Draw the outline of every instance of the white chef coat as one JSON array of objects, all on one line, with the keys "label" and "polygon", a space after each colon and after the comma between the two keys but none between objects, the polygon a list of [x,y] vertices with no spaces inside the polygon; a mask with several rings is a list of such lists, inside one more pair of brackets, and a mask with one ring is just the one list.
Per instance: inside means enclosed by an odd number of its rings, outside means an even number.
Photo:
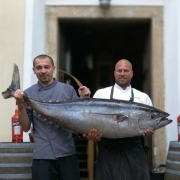
[{"label": "white chef coat", "polygon": [[[114,99],[125,100],[129,101],[131,97],[131,91],[131,86],[127,87],[126,90],[123,90],[120,86],[115,83],[114,88],[113,96],[112,98]],[[134,102],[136,102],[144,104],[151,106],[152,106],[152,102],[149,96],[146,94],[134,88],[132,88],[133,89],[134,97]],[[97,90],[94,95],[93,98],[106,99],[110,99],[110,97],[112,86],[109,87],[108,87],[101,89]]]}]

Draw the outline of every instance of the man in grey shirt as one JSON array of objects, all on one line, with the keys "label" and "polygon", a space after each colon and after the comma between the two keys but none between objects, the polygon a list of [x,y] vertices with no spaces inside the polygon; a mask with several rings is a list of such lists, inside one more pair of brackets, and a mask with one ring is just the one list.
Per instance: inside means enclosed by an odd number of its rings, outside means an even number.
[{"label": "man in grey shirt", "polygon": [[[76,151],[73,138],[72,133],[62,128],[58,128],[55,126],[45,121],[43,117],[39,116],[29,107],[25,106],[23,98],[23,93],[19,88],[14,94],[15,99],[17,100],[19,112],[19,121],[22,128],[26,133],[30,129],[31,123],[33,123],[34,131],[34,150],[33,154],[32,177],[33,180],[48,180],[52,179],[69,180],[80,180],[78,160],[76,155]],[[53,74],[55,70],[53,59],[49,56],[45,55],[39,55],[34,59],[33,64],[33,70],[36,75],[38,79],[38,83],[23,91],[26,95],[34,99],[41,101],[50,101],[55,102],[76,99],[74,98],[78,98],[75,90],[72,86],[59,82],[53,78]],[[83,97],[89,95],[90,91],[87,87],[83,86],[78,91],[80,96]]]}]

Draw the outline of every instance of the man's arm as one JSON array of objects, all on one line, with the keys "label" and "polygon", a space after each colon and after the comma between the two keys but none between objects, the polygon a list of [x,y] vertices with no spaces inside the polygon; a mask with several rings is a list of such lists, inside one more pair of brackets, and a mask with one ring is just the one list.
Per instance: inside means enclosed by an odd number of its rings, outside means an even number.
[{"label": "man's arm", "polygon": [[26,107],[24,101],[23,94],[23,90],[22,92],[19,88],[18,90],[16,90],[14,94],[14,98],[16,99],[18,107],[19,118],[19,122],[24,132],[28,132],[30,128],[31,123],[28,116],[26,111]]}]

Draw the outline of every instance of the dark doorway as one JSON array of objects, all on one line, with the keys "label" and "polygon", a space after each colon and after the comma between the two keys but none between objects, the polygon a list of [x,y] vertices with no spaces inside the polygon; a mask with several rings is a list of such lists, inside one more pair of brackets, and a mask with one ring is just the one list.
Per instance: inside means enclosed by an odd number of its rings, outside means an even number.
[{"label": "dark doorway", "polygon": [[[151,97],[151,74],[150,76],[151,68],[151,19],[146,19],[142,20],[138,19],[134,20],[126,19],[112,20],[94,20],[90,19],[82,20],[74,20],[60,19],[59,22],[59,66],[60,68],[69,72],[81,81],[81,83],[91,89],[92,97],[97,89],[110,86],[114,84],[114,66],[117,61],[121,59],[128,59],[133,65],[134,76],[132,80],[132,87],[145,92]],[[142,143],[147,154],[148,158],[149,168],[152,164],[152,146],[151,148],[152,141],[151,137],[149,138],[142,138]],[[78,87],[75,81],[68,77],[60,75],[60,80],[71,84],[77,91]]]},{"label": "dark doorway", "polygon": [[[132,86],[142,91],[146,91],[150,96],[150,89],[144,88],[144,84],[150,84],[149,73],[150,63],[148,59],[150,55],[150,48],[148,46],[150,34],[150,30],[151,24],[150,20],[119,20],[114,21],[110,20],[102,21],[98,20],[94,21],[90,20],[60,20],[59,23],[61,37],[60,38],[61,45],[60,58],[60,67],[70,72],[82,82],[82,84],[87,86],[91,89],[92,95],[94,94],[97,89],[106,87],[111,86],[114,82],[113,72],[115,63],[121,58],[127,59],[131,62],[133,66],[134,76],[132,80]],[[71,79],[71,84],[77,89],[76,83]],[[147,62],[149,64],[148,68],[144,68]],[[147,57],[147,53],[149,56]]]}]

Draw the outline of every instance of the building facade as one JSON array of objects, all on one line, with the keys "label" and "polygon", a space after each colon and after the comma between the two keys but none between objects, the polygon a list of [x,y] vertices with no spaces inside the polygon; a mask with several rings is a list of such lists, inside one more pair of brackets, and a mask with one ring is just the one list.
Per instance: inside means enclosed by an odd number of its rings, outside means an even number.
[{"label": "building facade", "polygon": [[[166,159],[169,143],[171,141],[177,141],[177,117],[180,113],[180,74],[178,70],[180,69],[180,17],[180,2],[177,0],[139,0],[138,2],[134,0],[110,0],[110,8],[102,9],[98,0],[88,0],[85,2],[82,0],[70,0],[67,2],[63,0],[4,0],[0,2],[0,23],[0,38],[1,36],[0,49],[1,69],[3,81],[0,87],[2,92],[9,86],[12,78],[13,63],[17,64],[20,70],[21,80],[21,87],[23,90],[35,83],[37,80],[32,71],[32,60],[39,54],[47,53],[54,58],[57,70],[55,75],[58,80],[61,77],[57,69],[62,68],[70,72],[77,73],[72,68],[79,68],[72,64],[75,60],[78,65],[84,62],[76,60],[83,57],[78,55],[86,51],[86,61],[91,62],[93,56],[97,63],[95,64],[97,77],[91,80],[100,78],[96,82],[96,88],[100,87],[101,77],[103,77],[103,72],[98,74],[107,62],[108,71],[113,71],[115,61],[120,57],[132,57],[136,68],[134,71],[136,76],[139,66],[141,72],[138,77],[145,76],[145,80],[139,85],[143,90],[149,94],[155,107],[168,112],[173,122],[167,126],[156,131],[152,138],[152,160],[154,165],[164,164]],[[11,142],[11,118],[16,107],[14,99],[5,100],[0,96],[1,121],[0,132],[0,142]],[[78,40],[84,43],[83,38],[76,39],[75,36],[81,34],[91,44],[95,47],[93,50],[85,49],[79,52],[78,48],[82,48],[82,44],[74,48],[73,46]],[[118,37],[111,35],[110,31],[114,32],[117,28]],[[24,141],[29,141],[28,132],[24,136]],[[96,27],[100,34],[98,34],[93,28]],[[119,47],[124,53],[117,52]],[[112,84],[112,78],[107,81]],[[91,34],[91,36],[85,34],[84,32]],[[129,45],[125,44],[128,39]],[[136,65],[140,61],[140,66]],[[110,61],[114,59],[113,63]],[[89,37],[92,37],[93,41]]]}]

